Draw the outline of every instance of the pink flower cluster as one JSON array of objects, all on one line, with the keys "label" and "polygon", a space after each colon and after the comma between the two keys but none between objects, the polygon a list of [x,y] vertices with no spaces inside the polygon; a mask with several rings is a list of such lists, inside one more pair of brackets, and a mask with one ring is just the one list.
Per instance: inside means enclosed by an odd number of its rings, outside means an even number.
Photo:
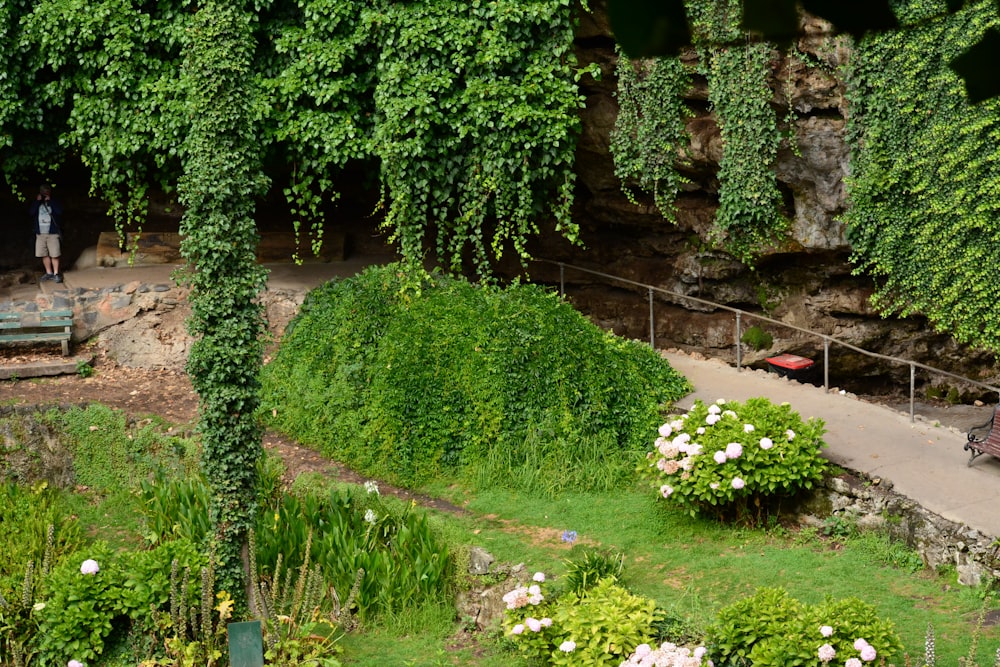
[{"label": "pink flower cluster", "polygon": [[685,647],[681,647],[665,641],[657,650],[646,644],[639,645],[628,659],[620,663],[619,667],[714,667],[711,660],[705,658],[707,651],[704,647],[698,647],[692,650]]},{"label": "pink flower cluster", "polygon": [[[860,656],[860,660],[855,657],[850,658],[845,661],[845,667],[863,667],[862,662],[873,662],[877,656],[877,651],[864,638],[857,638],[853,644],[853,648],[859,652]],[[828,663],[836,657],[836,650],[828,643],[819,647],[817,654],[820,661],[824,663]],[[834,629],[828,625],[822,625],[819,630],[821,635],[825,638],[831,637],[834,633]]]},{"label": "pink flower cluster", "polygon": [[502,599],[506,604],[506,609],[511,610],[517,609],[528,605],[539,605],[544,599],[539,586],[537,584],[527,587],[518,587],[504,595]]},{"label": "pink flower cluster", "polygon": [[526,618],[523,624],[517,624],[512,627],[511,634],[516,635],[522,635],[526,629],[536,633],[541,631],[544,628],[550,627],[553,622],[551,618],[545,617],[541,619],[536,619],[532,617]]}]

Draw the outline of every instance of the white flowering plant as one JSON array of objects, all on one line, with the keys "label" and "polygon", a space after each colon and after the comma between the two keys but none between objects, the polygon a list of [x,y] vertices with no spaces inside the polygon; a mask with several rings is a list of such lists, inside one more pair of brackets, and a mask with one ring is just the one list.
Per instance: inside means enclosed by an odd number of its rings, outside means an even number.
[{"label": "white flowering plant", "polygon": [[902,643],[891,622],[880,619],[874,607],[855,597],[838,600],[830,598],[817,605],[806,605],[792,598],[781,588],[762,588],[754,595],[720,610],[715,623],[708,629],[706,643],[717,665],[751,664],[755,667],[783,667],[787,665],[799,665],[803,667],[866,667],[891,663],[903,655]]},{"label": "white flowering plant", "polygon": [[619,585],[614,577],[605,577],[580,594],[569,590],[555,598],[547,591],[544,573],[536,573],[531,583],[514,589],[502,598],[507,606],[503,623],[504,632],[532,662],[555,667],[616,667],[654,634],[654,625],[659,613],[653,600],[632,594]]},{"label": "white flowering plant", "polygon": [[824,421],[813,418],[804,421],[787,403],[775,404],[765,398],[750,398],[744,403],[721,399],[709,405],[697,400],[689,411],[660,426],[652,450],[640,466],[640,474],[666,501],[695,514],[713,514],[721,517],[749,518],[748,508],[765,507],[762,501],[770,497],[786,496],[810,488],[822,478],[828,464],[819,454],[825,444],[821,437],[825,431]]},{"label": "white flowering plant", "polygon": [[714,667],[713,661],[707,657],[707,649],[703,646],[699,646],[693,649],[669,642],[664,642],[656,649],[647,644],[642,644],[637,647],[628,660],[622,662],[618,667]]}]

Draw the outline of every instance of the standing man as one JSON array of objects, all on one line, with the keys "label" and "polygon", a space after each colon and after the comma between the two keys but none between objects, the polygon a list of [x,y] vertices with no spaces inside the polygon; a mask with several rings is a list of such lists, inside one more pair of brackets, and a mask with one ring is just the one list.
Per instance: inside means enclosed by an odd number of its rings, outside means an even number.
[{"label": "standing man", "polygon": [[63,212],[61,205],[52,198],[51,188],[47,185],[42,185],[36,198],[30,208],[30,216],[34,224],[36,237],[36,256],[42,259],[46,274],[40,278],[41,281],[53,280],[57,283],[62,283],[63,279],[59,270],[59,262],[61,254],[61,240],[62,232],[60,224]]}]

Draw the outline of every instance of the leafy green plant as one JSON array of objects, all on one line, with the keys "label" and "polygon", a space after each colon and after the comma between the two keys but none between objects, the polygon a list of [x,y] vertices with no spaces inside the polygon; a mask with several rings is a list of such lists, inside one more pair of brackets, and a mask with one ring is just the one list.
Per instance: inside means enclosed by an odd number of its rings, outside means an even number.
[{"label": "leafy green plant", "polygon": [[87,361],[83,360],[79,360],[76,365],[76,371],[79,376],[85,378],[92,377],[95,371],[92,365]]},{"label": "leafy green plant", "polygon": [[34,653],[33,643],[36,637],[38,625],[37,612],[44,608],[44,604],[36,603],[36,596],[41,589],[40,582],[45,580],[52,565],[55,551],[54,527],[50,524],[43,559],[37,570],[35,561],[29,559],[24,568],[23,580],[18,590],[0,592],[0,657],[13,663],[13,667],[22,667],[29,663]]},{"label": "leafy green plant", "polygon": [[[326,584],[335,590],[352,591],[353,608],[348,611],[362,619],[399,612],[443,599],[452,572],[452,561],[447,547],[431,527],[424,512],[413,512],[413,505],[383,499],[373,486],[370,492],[360,493],[337,489],[324,495],[283,496],[279,503],[259,514],[255,530],[257,562],[261,571],[274,572],[282,567],[290,574],[309,561],[321,569]],[[271,582],[272,590],[281,582]]]},{"label": "leafy green plant", "polygon": [[773,343],[773,336],[768,332],[756,325],[746,328],[741,337],[740,341],[756,351],[768,349],[772,347]]},{"label": "leafy green plant", "polygon": [[[283,556],[279,555],[273,571],[269,574],[259,573],[257,568],[255,535],[251,533],[250,567],[251,585],[250,607],[254,615],[262,621],[263,636],[266,645],[265,658],[275,664],[299,664],[320,667],[339,667],[340,663],[334,656],[337,651],[338,624],[342,621],[339,599],[331,586],[329,597],[322,570],[310,562],[311,533],[304,550],[305,559],[296,574],[289,570],[282,570]],[[347,610],[353,609],[354,598],[348,598],[345,605]],[[350,610],[344,616],[350,617]]]},{"label": "leafy green plant", "polygon": [[657,424],[659,404],[683,395],[690,385],[649,347],[602,332],[554,294],[532,285],[516,285],[505,289],[476,287],[465,281],[433,276],[415,286],[398,265],[370,268],[354,278],[332,282],[310,294],[263,375],[262,418],[302,441],[372,476],[413,485],[439,476],[463,476],[483,486],[504,484],[546,493],[568,488],[612,488],[628,479],[644,441],[643,431]]},{"label": "leafy green plant", "polygon": [[[838,662],[852,660],[868,663],[878,659],[889,664],[902,657],[902,644],[891,622],[880,619],[875,608],[857,598],[828,599],[822,603],[803,608],[801,615],[790,620],[765,640],[756,641],[749,655],[751,664],[767,667],[794,664],[822,667],[835,658]],[[760,611],[758,607],[748,613]]]},{"label": "leafy green plant", "polygon": [[141,510],[146,522],[146,539],[153,543],[181,538],[202,544],[211,531],[210,509],[211,505],[211,491],[201,476],[183,477],[168,477],[161,471],[149,479],[141,481],[138,497],[141,503]]},{"label": "leafy green plant", "polygon": [[647,453],[647,460],[640,468],[640,473],[668,502],[694,514],[701,513],[759,522],[767,499],[789,495],[810,488],[821,479],[826,468],[826,461],[819,454],[822,447],[823,421],[814,418],[804,422],[787,404],[775,405],[765,398],[752,398],[743,403],[720,400],[709,406],[697,400],[689,412],[660,427],[654,451]]},{"label": "leafy green plant", "polygon": [[82,540],[80,525],[63,502],[61,494],[42,483],[30,488],[9,482],[0,484],[0,525],[4,526],[0,533],[0,552],[5,556],[0,562],[0,596],[12,600],[20,599],[27,567],[32,562],[37,574],[80,547]]},{"label": "leafy green plant", "polygon": [[[117,552],[101,543],[91,545],[85,553],[89,557],[82,561],[74,560],[55,567],[44,583],[43,594],[39,595],[38,630],[35,643],[40,659],[45,663],[62,663],[70,659],[86,662],[95,662],[105,649],[107,639],[115,628],[123,623],[136,623],[140,632],[158,633],[155,621],[157,614],[178,601],[172,597],[171,562],[179,561],[187,571],[206,565],[205,558],[190,542],[173,541],[147,552]],[[192,588],[185,583],[185,590],[199,591],[196,583]]]},{"label": "leafy green plant", "polygon": [[580,555],[566,560],[566,572],[561,576],[561,581],[566,591],[581,595],[604,578],[613,578],[617,581],[621,581],[624,570],[624,553],[598,550],[586,549]]},{"label": "leafy green plant", "polygon": [[808,606],[796,601],[782,588],[761,588],[752,596],[732,604],[719,611],[716,622],[708,629],[706,641],[710,656],[721,666],[734,666],[748,664],[767,666],[794,664],[822,667],[835,657],[839,663],[852,658],[870,662],[876,658],[890,663],[902,655],[902,645],[891,623],[880,619],[872,606],[856,598],[837,600],[829,598],[819,605]]},{"label": "leafy green plant", "polygon": [[506,635],[530,658],[546,665],[618,665],[652,635],[658,612],[654,601],[634,595],[619,585],[614,577],[607,577],[580,593],[569,591],[552,600],[547,598],[541,587],[545,580],[543,573],[537,573],[531,586],[517,588],[505,595],[506,609],[503,624]]},{"label": "leafy green plant", "polygon": [[708,628],[706,638],[712,657],[720,667],[726,667],[751,664],[750,655],[758,645],[778,636],[803,613],[804,605],[780,588],[760,588],[753,596],[740,600],[725,607],[718,612],[716,622]]}]

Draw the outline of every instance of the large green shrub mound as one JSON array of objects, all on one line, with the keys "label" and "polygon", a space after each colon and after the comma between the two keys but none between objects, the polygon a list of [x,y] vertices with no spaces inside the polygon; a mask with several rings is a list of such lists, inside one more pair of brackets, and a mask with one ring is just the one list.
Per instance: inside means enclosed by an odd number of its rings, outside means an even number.
[{"label": "large green shrub mound", "polygon": [[646,432],[657,425],[659,405],[689,392],[689,383],[648,347],[601,331],[556,296],[537,286],[477,287],[463,281],[435,276],[416,286],[397,264],[368,270],[355,277],[331,282],[311,292],[263,375],[262,415],[275,427],[371,475],[410,485],[441,475],[461,475],[480,485],[500,484],[549,491],[565,488],[607,488],[628,479],[636,461],[642,456]]}]

